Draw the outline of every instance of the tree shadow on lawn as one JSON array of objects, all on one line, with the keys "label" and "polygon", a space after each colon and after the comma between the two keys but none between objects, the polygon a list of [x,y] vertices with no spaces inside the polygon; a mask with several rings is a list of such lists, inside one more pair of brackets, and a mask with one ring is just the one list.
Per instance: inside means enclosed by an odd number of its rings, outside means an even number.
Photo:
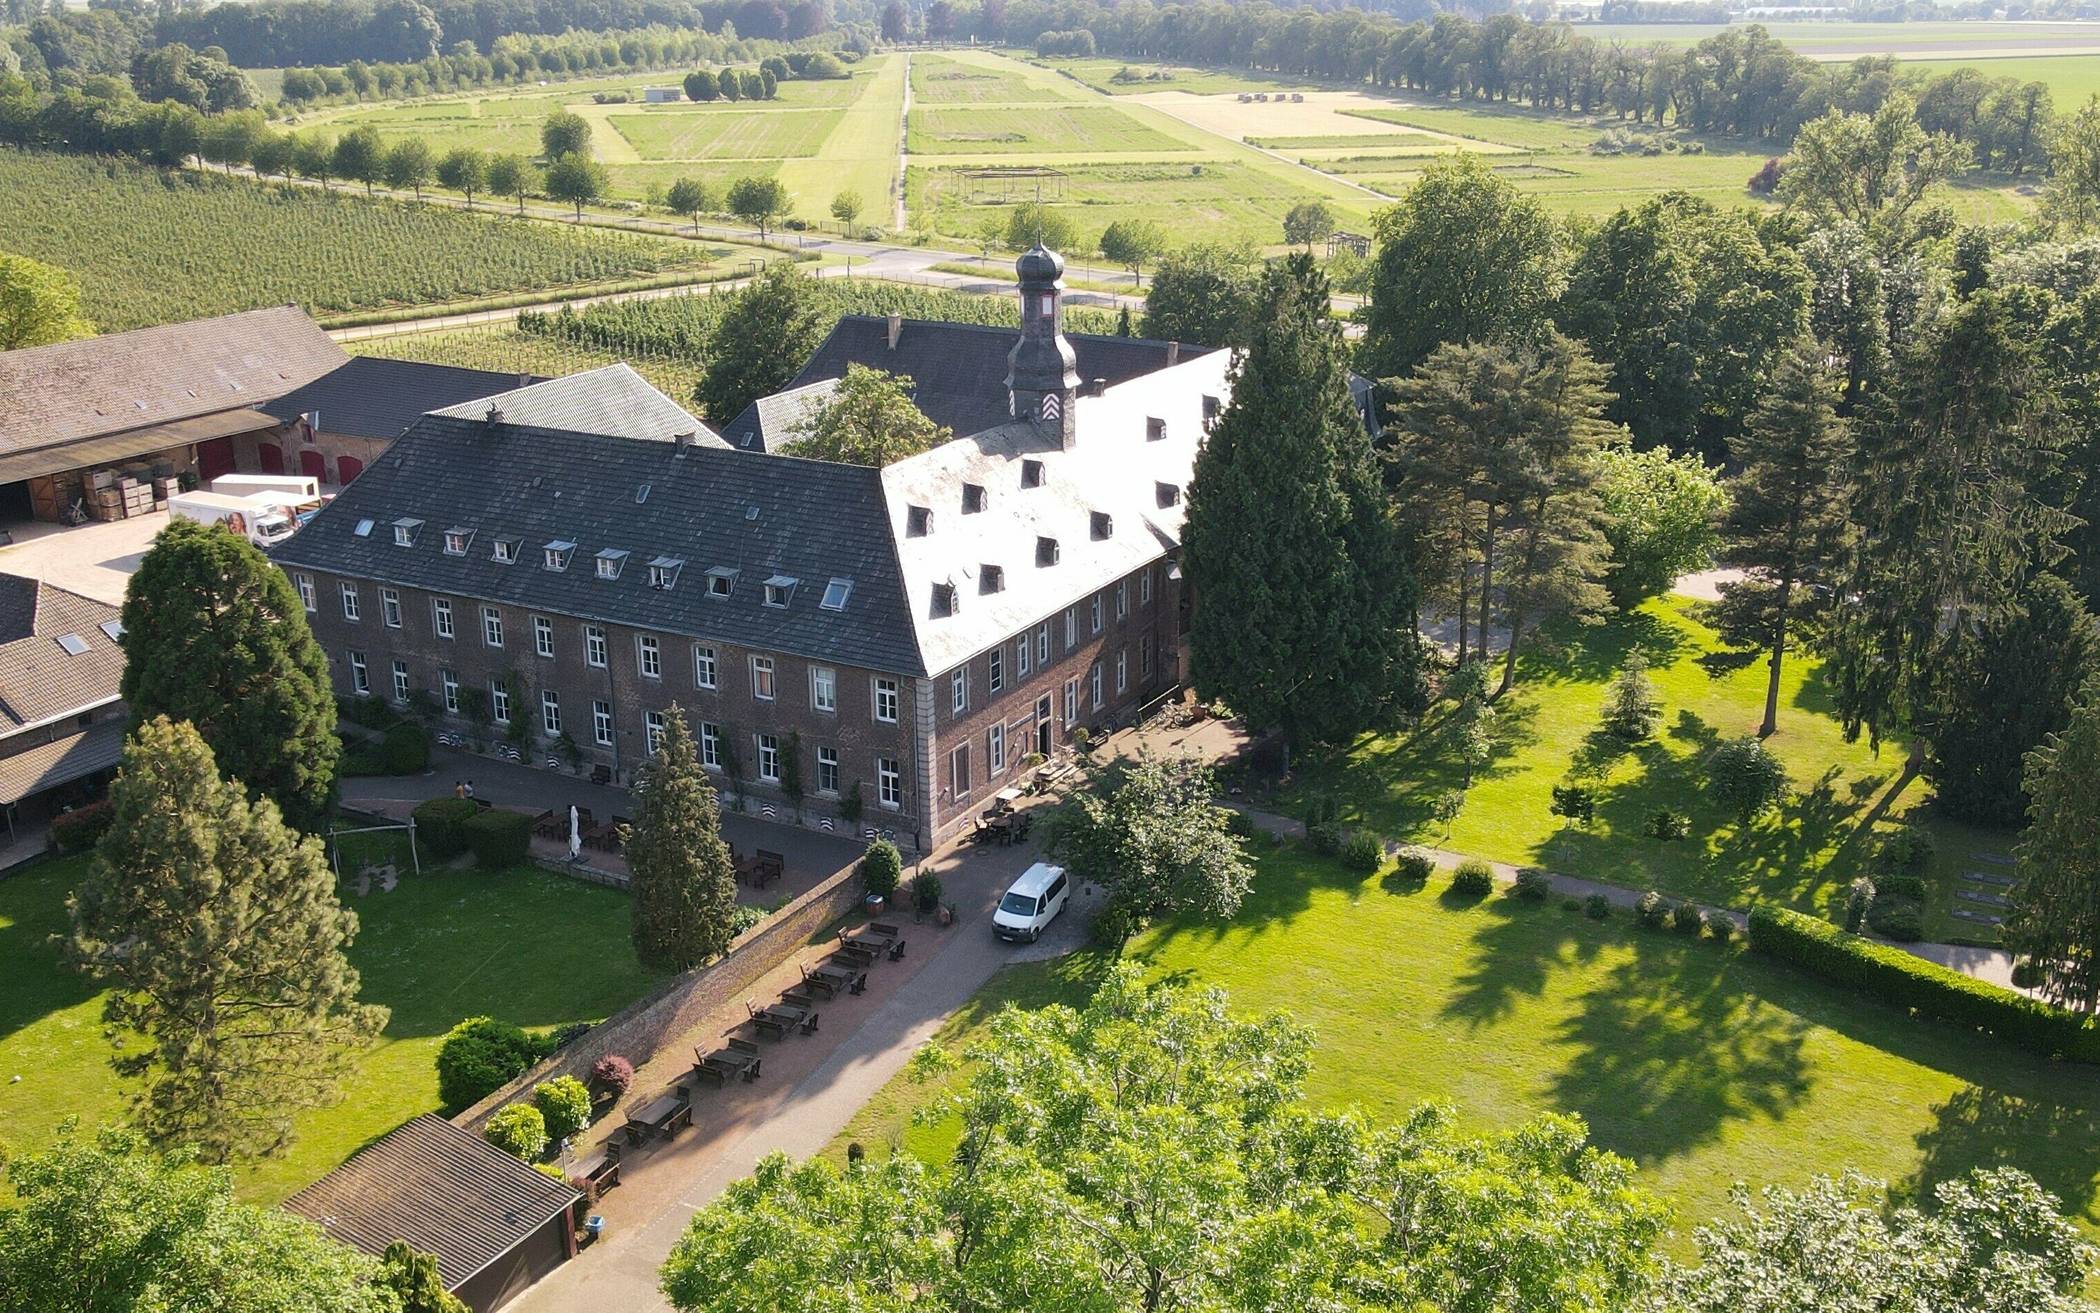
[{"label": "tree shadow on lawn", "polygon": [[1453,994],[1443,1007],[1443,1017],[1477,1027],[1502,1022],[1514,1011],[1519,998],[1542,998],[1550,977],[1568,966],[1592,961],[1608,941],[1595,923],[1522,901],[1506,892],[1490,899],[1480,911],[1493,920],[1471,937],[1480,948],[1468,970],[1456,980]]},{"label": "tree shadow on lawn", "polygon": [[66,934],[71,924],[64,902],[86,871],[85,862],[48,862],[8,876],[0,890],[0,965],[0,1037],[12,1036],[52,1014],[72,1009],[96,997],[102,991],[92,980],[66,966],[54,937]]},{"label": "tree shadow on lawn", "polygon": [[2089,1227],[2100,1223],[2095,1213],[2096,1174],[2100,1174],[2100,1110],[2090,1098],[2082,1104],[2064,1104],[2042,1099],[2029,1099],[1997,1089],[1970,1084],[1933,1109],[1935,1124],[1915,1138],[1924,1156],[1916,1173],[1893,1187],[1899,1195],[1914,1200],[1928,1197],[1933,1185],[1979,1167],[2015,1166],[2029,1173],[2062,1202],[2073,1216],[2082,1214]]},{"label": "tree shadow on lawn", "polygon": [[[1396,736],[1366,735],[1344,750],[1331,750],[1301,766],[1299,781],[1284,805],[1302,813],[1304,801],[1316,796],[1333,797],[1344,821],[1369,825],[1394,835],[1415,832],[1433,824],[1436,801],[1463,786],[1466,778],[1459,747],[1460,727],[1454,706],[1442,703],[1412,729]],[[1496,705],[1492,731],[1493,749],[1489,764],[1473,772],[1474,785],[1516,772],[1523,750],[1537,742],[1538,707],[1532,702],[1507,699]]]},{"label": "tree shadow on lawn", "polygon": [[1629,656],[1638,650],[1652,670],[1675,664],[1691,646],[1691,638],[1668,618],[1645,608],[1619,614],[1599,624],[1587,625],[1558,621],[1526,639],[1527,647],[1519,653],[1517,688],[1521,690],[1527,682],[1603,682],[1623,668]]}]

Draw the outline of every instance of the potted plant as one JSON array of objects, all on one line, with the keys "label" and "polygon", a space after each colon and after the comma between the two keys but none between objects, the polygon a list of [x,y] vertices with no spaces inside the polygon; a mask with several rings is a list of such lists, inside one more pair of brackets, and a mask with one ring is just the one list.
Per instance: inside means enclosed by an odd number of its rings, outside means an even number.
[{"label": "potted plant", "polygon": [[940,878],[932,871],[922,870],[912,880],[910,890],[915,919],[922,919],[939,911],[944,890]]},{"label": "potted plant", "polygon": [[880,910],[897,887],[901,878],[902,864],[901,854],[895,844],[886,839],[876,839],[868,844],[860,864],[867,904],[871,912]]}]

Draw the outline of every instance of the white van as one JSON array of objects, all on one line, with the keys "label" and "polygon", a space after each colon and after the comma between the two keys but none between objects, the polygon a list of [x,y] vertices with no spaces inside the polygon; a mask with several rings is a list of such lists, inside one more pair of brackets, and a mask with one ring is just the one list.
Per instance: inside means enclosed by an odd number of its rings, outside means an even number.
[{"label": "white van", "polygon": [[1001,939],[1033,942],[1064,909],[1069,897],[1069,881],[1063,868],[1039,862],[1031,866],[1019,876],[1006,892],[993,916],[994,930]]}]

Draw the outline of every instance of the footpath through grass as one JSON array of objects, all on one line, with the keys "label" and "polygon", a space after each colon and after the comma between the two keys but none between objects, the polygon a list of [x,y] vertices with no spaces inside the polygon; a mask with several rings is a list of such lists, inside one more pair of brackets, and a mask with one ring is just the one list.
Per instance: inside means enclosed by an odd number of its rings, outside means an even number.
[{"label": "footpath through grass", "polygon": [[[404,878],[395,890],[352,900],[362,925],[349,957],[362,974],[364,1000],[392,1008],[391,1022],[348,1086],[342,1104],[301,1116],[290,1154],[241,1173],[243,1195],[264,1202],[279,1200],[339,1164],[358,1148],[417,1114],[438,1110],[434,1055],[445,1032],[463,1017],[485,1013],[535,1029],[603,1018],[647,990],[654,978],[635,961],[630,945],[628,903],[624,895],[528,868],[499,872],[451,872]],[[62,965],[50,937],[66,929],[65,899],[85,870],[86,858],[40,863],[0,881],[0,1126],[11,1151],[30,1151],[48,1142],[63,1118],[77,1115],[88,1129],[124,1118],[129,1092],[107,1066],[110,1049],[101,1029],[99,991]]]},{"label": "footpath through grass", "polygon": [[[1856,1167],[1888,1181],[1904,1197],[1977,1165],[2014,1165],[2037,1176],[2089,1233],[2100,1232],[2100,1093],[2092,1069],[2051,1064],[1987,1039],[1918,1020],[1732,948],[1640,929],[1621,911],[1602,924],[1562,908],[1499,895],[1477,906],[1451,902],[1441,877],[1424,888],[1394,888],[1391,872],[1367,878],[1294,848],[1266,852],[1243,912],[1229,924],[1174,922],[1134,941],[1129,952],[1157,974],[1225,988],[1243,1012],[1288,1011],[1317,1030],[1311,1097],[1324,1106],[1358,1105],[1386,1121],[1425,1101],[1447,1101],[1483,1131],[1551,1110],[1583,1115],[1597,1144],[1636,1160],[1642,1184],[1674,1205],[1680,1235],[1724,1210],[1731,1181],[1800,1183],[1812,1174]],[[1027,1006],[1082,999],[1102,965],[1098,954],[1004,970],[941,1036],[960,1044],[1005,1001]],[[929,1158],[953,1145],[954,1125],[913,1126],[911,1114],[937,1091],[899,1076],[862,1110],[829,1151],[856,1139],[878,1154],[890,1143]]]}]

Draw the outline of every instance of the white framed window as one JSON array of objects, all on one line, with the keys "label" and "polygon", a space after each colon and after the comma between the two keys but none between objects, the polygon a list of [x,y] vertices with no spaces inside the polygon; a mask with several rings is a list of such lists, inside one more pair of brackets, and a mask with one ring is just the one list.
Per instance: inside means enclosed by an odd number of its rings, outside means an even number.
[{"label": "white framed window", "polygon": [[504,628],[501,614],[494,606],[483,606],[481,612],[484,634],[485,646],[501,649],[504,645]]},{"label": "white framed window", "polygon": [[1036,653],[1036,664],[1038,668],[1047,668],[1050,660],[1050,627],[1047,621],[1038,626],[1035,639]]},{"label": "white framed window", "polygon": [[1078,634],[1077,625],[1077,607],[1068,607],[1064,615],[1064,644],[1067,651],[1071,650],[1076,646]]},{"label": "white framed window", "polygon": [[812,709],[821,713],[835,713],[837,708],[837,683],[835,670],[827,667],[810,667]]},{"label": "white framed window", "polygon": [[1031,666],[1031,646],[1028,635],[1024,633],[1017,639],[1015,647],[1015,670],[1017,682],[1029,674]]},{"label": "white framed window", "polygon": [[553,622],[548,617],[535,615],[531,619],[536,655],[542,658],[552,659],[555,655]]},{"label": "white framed window", "polygon": [[964,666],[956,669],[951,675],[951,712],[955,715],[961,715],[966,711],[968,704],[968,667]]},{"label": "white framed window", "polygon": [[816,752],[816,789],[820,795],[837,796],[840,790],[839,754],[835,747],[817,747]]},{"label": "white framed window", "polygon": [[1092,708],[1098,712],[1105,705],[1103,693],[1103,673],[1101,663],[1097,661],[1090,667],[1090,691]]},{"label": "white framed window", "polygon": [[452,604],[449,599],[435,598],[432,603],[434,632],[439,639],[450,640],[455,637],[455,630]]},{"label": "white framed window", "polygon": [[789,606],[798,581],[793,578],[782,576],[773,576],[763,582],[763,604],[769,608],[783,609]]},{"label": "white framed window", "polygon": [[414,545],[422,521],[404,519],[395,521],[393,527],[395,544],[401,547],[410,547]]},{"label": "white framed window", "polygon": [[601,746],[611,746],[613,742],[613,715],[610,703],[603,700],[594,700],[593,705],[593,731],[594,741]]},{"label": "white framed window", "polygon": [[713,723],[702,721],[699,727],[699,744],[701,765],[709,769],[720,769],[721,765],[719,727]]},{"label": "white framed window", "polygon": [[303,573],[294,575],[294,582],[304,610],[309,613],[317,613],[317,602],[315,586],[311,576]]},{"label": "white framed window", "polygon": [[969,793],[972,787],[970,764],[970,745],[963,742],[950,751],[950,763],[951,793],[957,799],[961,799]]},{"label": "white framed window", "polygon": [[894,724],[898,721],[899,689],[898,682],[893,678],[874,677],[872,687],[872,713],[875,720],[882,723]]},{"label": "white framed window", "polygon": [[1152,600],[1153,590],[1153,570],[1149,565],[1140,576],[1140,605],[1149,606]]},{"label": "white framed window", "polygon": [[508,725],[511,717],[511,701],[509,687],[502,680],[491,680],[489,687],[492,717],[496,724]]},{"label": "white framed window", "polygon": [[410,691],[409,671],[405,661],[395,660],[392,663],[392,677],[393,699],[397,704],[405,705],[409,701]]},{"label": "white framed window", "polygon": [[594,668],[604,668],[607,664],[607,638],[605,628],[595,625],[586,625],[584,629],[586,658],[587,664]]},{"label": "white framed window", "polygon": [[627,553],[616,549],[607,549],[600,552],[595,559],[595,569],[596,577],[602,580],[617,580],[620,576]]},{"label": "white framed window", "polygon": [[382,621],[386,628],[402,628],[402,612],[399,591],[390,587],[382,587],[379,592],[382,605]]},{"label": "white framed window", "polygon": [[556,541],[543,545],[543,566],[547,571],[558,572],[565,571],[575,546],[574,542]]},{"label": "white framed window", "polygon": [[760,700],[772,700],[775,696],[774,680],[775,670],[773,658],[754,655],[751,659],[751,676],[753,697]]},{"label": "white framed window", "polygon": [[498,563],[508,564],[516,562],[521,541],[514,538],[498,538],[493,541],[492,550],[492,559]]},{"label": "white framed window", "polygon": [[552,690],[544,690],[541,696],[543,729],[545,736],[551,738],[558,737],[562,731],[562,721],[558,694]]},{"label": "white framed window", "polygon": [[698,689],[713,690],[718,686],[718,672],[716,651],[714,647],[707,645],[695,644],[692,650],[695,684]]},{"label": "white framed window", "polygon": [[1098,636],[1103,630],[1103,617],[1102,596],[1098,593],[1093,596],[1090,605],[1090,615],[1091,633]]},{"label": "white framed window", "polygon": [[998,647],[991,649],[989,656],[989,692],[994,695],[1000,692],[1004,685],[1004,647],[1003,643]]},{"label": "white framed window", "polygon": [[1141,636],[1139,645],[1140,661],[1140,678],[1150,679],[1152,673],[1152,636],[1147,634]]},{"label": "white framed window", "polygon": [[442,703],[445,711],[449,714],[458,714],[460,709],[459,698],[459,683],[456,673],[449,669],[441,669],[440,673],[442,694]]},{"label": "white framed window", "polygon": [[645,744],[648,755],[653,756],[658,753],[665,732],[666,722],[664,714],[659,711],[647,711],[645,715]]},{"label": "white framed window", "polygon": [[1068,730],[1077,724],[1079,708],[1078,679],[1067,679],[1063,689],[1063,724]]},{"label": "white framed window", "polygon": [[1127,617],[1129,609],[1128,600],[1128,585],[1127,580],[1118,583],[1116,589],[1115,613],[1116,619],[1121,620]]},{"label": "white framed window", "polygon": [[348,655],[351,672],[351,680],[353,692],[360,696],[370,695],[369,673],[365,656],[362,652],[350,651]]},{"label": "white framed window", "polygon": [[780,776],[779,743],[776,734],[761,733],[756,736],[758,778],[767,783],[778,783]]},{"label": "white framed window", "polygon": [[345,583],[340,585],[341,602],[344,618],[352,622],[360,620],[360,606],[358,588],[355,584]]},{"label": "white framed window", "polygon": [[643,678],[656,679],[661,678],[661,664],[659,643],[657,637],[646,635],[637,635],[637,660],[639,673]]},{"label": "white framed window", "polygon": [[1006,767],[1005,754],[1005,725],[1001,723],[990,726],[987,732],[988,756],[988,770],[990,775],[995,777],[1003,773]]},{"label": "white framed window", "polygon": [[1126,692],[1128,687],[1128,654],[1127,649],[1119,649],[1116,655],[1115,664],[1116,675],[1115,680],[1116,693],[1119,697]]},{"label": "white framed window", "polygon": [[443,537],[444,553],[451,556],[465,556],[473,535],[471,530],[455,528],[446,530]]},{"label": "white framed window", "polygon": [[878,791],[878,801],[884,808],[897,809],[902,805],[901,774],[897,758],[879,755],[876,760]]}]

